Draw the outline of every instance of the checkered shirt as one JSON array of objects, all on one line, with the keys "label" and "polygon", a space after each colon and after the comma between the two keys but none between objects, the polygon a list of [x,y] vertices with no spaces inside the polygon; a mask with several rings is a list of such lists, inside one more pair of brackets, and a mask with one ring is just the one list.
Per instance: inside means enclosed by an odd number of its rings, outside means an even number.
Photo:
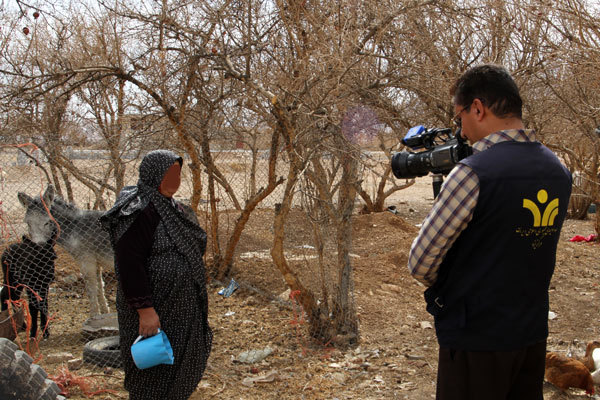
[{"label": "checkered shirt", "polygon": [[[408,261],[408,268],[413,277],[427,286],[433,285],[437,279],[439,267],[447,253],[463,230],[465,230],[472,218],[479,197],[479,180],[476,174],[468,165],[458,164],[447,177],[437,197],[431,210],[422,225],[419,234],[412,244]],[[497,143],[507,141],[530,142],[536,141],[535,131],[531,130],[518,130],[514,129],[495,132],[476,142],[473,146],[474,153],[484,151]]]}]

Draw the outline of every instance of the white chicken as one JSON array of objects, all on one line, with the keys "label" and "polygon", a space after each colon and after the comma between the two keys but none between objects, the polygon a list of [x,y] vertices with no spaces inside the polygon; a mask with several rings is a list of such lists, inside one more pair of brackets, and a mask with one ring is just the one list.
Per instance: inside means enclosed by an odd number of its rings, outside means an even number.
[{"label": "white chicken", "polygon": [[600,348],[595,348],[592,353],[592,360],[593,358],[595,368],[593,369],[596,371],[600,369]]}]

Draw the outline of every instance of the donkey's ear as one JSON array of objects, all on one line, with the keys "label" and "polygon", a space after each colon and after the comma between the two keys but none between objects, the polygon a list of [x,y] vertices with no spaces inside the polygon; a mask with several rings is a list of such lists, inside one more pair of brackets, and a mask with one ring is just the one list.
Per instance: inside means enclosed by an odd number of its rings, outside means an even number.
[{"label": "donkey's ear", "polygon": [[54,198],[54,188],[52,184],[49,184],[44,194],[43,195],[43,200],[45,204],[49,205],[53,202]]},{"label": "donkey's ear", "polygon": [[33,201],[33,199],[29,196],[26,194],[22,192],[18,192],[18,199],[21,204],[26,208],[30,207],[29,206]]}]

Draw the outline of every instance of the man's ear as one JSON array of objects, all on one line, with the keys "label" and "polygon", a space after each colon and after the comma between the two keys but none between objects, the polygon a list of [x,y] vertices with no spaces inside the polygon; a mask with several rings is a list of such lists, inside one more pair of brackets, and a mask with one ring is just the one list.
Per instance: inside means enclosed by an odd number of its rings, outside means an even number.
[{"label": "man's ear", "polygon": [[482,120],[486,113],[486,111],[485,107],[481,101],[480,99],[476,98],[473,101],[472,105],[475,109],[475,112],[477,120],[480,121]]}]

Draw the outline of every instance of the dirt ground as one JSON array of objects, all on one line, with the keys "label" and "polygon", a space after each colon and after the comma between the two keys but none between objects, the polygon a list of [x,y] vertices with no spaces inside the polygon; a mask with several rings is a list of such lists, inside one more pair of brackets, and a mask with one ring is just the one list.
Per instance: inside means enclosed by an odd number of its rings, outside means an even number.
[{"label": "dirt ground", "polygon": [[[240,258],[233,275],[241,283],[252,282],[226,299],[217,293],[222,286],[214,282],[209,287],[211,325],[214,330],[214,346],[205,376],[192,399],[408,399],[417,400],[434,398],[438,348],[432,318],[426,311],[422,294],[425,288],[410,277],[405,266],[410,245],[418,230],[416,225],[420,223],[432,204],[430,180],[421,180],[413,187],[401,192],[387,204],[397,205],[398,215],[388,212],[355,216],[353,222],[353,240],[354,294],[360,321],[360,342],[358,347],[344,352],[311,343],[303,332],[303,323],[291,303],[280,301],[269,294],[285,292],[285,285],[268,258]],[[600,339],[598,320],[600,249],[599,244],[573,243],[567,240],[576,234],[587,235],[593,233],[593,222],[566,220],[560,241],[556,269],[550,291],[551,310],[557,315],[550,323],[549,350],[582,353],[587,340]],[[42,364],[50,375],[66,382],[66,378],[87,377],[88,392],[111,390],[92,396],[97,399],[128,398],[122,387],[122,371],[82,368],[60,376],[63,363],[50,361],[48,354],[67,351],[79,357],[85,340],[74,326],[81,326],[85,313],[70,318],[63,312],[53,325],[51,338],[41,344]],[[84,293],[82,280],[78,280],[67,295],[59,285],[73,272],[65,269],[58,271],[55,295],[62,294],[57,308],[80,310]],[[256,364],[245,364],[236,361],[241,352],[270,347],[274,352]],[[563,393],[546,383],[545,400],[588,398],[583,391],[575,390]],[[87,398],[76,384],[68,386],[71,400]],[[241,252],[261,245],[265,239],[246,237],[247,242],[254,240],[253,246],[241,244]],[[114,300],[114,283],[107,286],[108,297]],[[301,238],[307,232],[294,232],[292,238]],[[109,282],[112,276],[108,271],[105,276]]]}]

